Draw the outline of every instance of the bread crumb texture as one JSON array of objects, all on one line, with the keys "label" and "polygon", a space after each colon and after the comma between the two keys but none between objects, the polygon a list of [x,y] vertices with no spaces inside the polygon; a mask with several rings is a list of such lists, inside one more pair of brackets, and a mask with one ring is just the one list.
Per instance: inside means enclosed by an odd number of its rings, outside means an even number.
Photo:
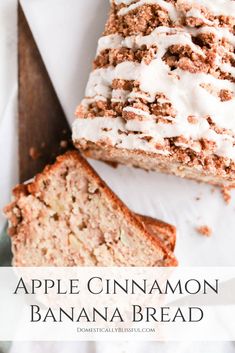
[{"label": "bread crumb texture", "polygon": [[160,240],[145,229],[142,224],[122,203],[108,188],[85,161],[74,151],[59,157],[54,165],[48,167],[29,184],[16,187],[14,192],[15,200],[4,210],[11,224],[9,232],[12,238],[12,245],[14,257],[14,265],[21,266],[144,266],[176,265],[176,261],[172,253],[164,246]]},{"label": "bread crumb texture", "polygon": [[199,234],[204,236],[206,237],[210,237],[212,234],[212,230],[209,226],[205,225],[201,226],[200,226],[196,229]]}]

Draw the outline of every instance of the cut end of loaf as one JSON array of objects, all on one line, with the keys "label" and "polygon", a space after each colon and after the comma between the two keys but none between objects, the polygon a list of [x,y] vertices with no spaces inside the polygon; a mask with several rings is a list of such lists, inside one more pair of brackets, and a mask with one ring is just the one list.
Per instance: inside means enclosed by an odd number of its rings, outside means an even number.
[{"label": "cut end of loaf", "polygon": [[[194,180],[224,187],[234,188],[235,186],[234,172],[228,169],[224,166],[216,168],[205,167],[203,168],[197,163],[193,165],[189,159],[188,163],[182,163],[181,157],[176,154],[172,157],[166,156],[160,156],[153,153],[147,153],[144,151],[132,151],[124,149],[119,149],[111,146],[96,144],[89,141],[82,141],[82,143],[77,141],[75,145],[85,157],[105,161],[144,169],[148,171],[157,171],[162,173],[171,174],[182,178],[186,178]],[[205,161],[201,162],[205,164]]]}]

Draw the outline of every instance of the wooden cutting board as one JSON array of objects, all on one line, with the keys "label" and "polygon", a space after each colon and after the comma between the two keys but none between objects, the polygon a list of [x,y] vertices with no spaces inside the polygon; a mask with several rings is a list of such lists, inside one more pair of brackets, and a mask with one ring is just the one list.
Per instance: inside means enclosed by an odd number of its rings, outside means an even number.
[{"label": "wooden cutting board", "polygon": [[[57,155],[72,147],[70,139],[71,133],[63,111],[54,90],[28,25],[22,10],[18,4],[18,62],[19,96],[19,112],[18,116],[19,150],[20,181],[23,182],[31,178],[47,164],[53,161]],[[12,257],[10,239],[7,235],[5,230],[0,236],[0,266],[10,266]],[[61,141],[68,141],[67,147],[61,147]],[[36,159],[32,158],[32,150],[38,155]]]},{"label": "wooden cutting board", "polygon": [[18,119],[19,147],[19,159],[20,181],[22,182],[31,178],[38,172],[42,170],[45,165],[54,161],[56,156],[62,153],[67,149],[73,147],[70,140],[71,132],[63,111],[55,92],[43,62],[26,19],[22,9],[18,4],[18,70],[19,92],[19,110]]}]

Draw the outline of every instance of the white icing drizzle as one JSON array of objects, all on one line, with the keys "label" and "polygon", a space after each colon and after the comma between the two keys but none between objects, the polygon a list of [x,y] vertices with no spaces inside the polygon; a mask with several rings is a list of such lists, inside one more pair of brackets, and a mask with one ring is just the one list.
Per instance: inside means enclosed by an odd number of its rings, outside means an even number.
[{"label": "white icing drizzle", "polygon": [[211,25],[213,25],[213,21],[208,20],[202,13],[199,9],[195,8],[190,9],[187,13],[186,16],[187,17],[192,17],[197,18],[202,20],[204,24]]},{"label": "white icing drizzle", "polygon": [[117,90],[112,90],[112,102],[123,102],[127,101],[128,97],[129,97],[130,93],[129,91],[120,89],[115,89]]},{"label": "white icing drizzle", "polygon": [[[116,118],[104,117],[95,117],[97,118],[76,119],[73,124],[73,140],[78,142],[81,138],[95,143],[99,141],[108,141],[109,144],[118,148],[124,148],[132,150],[142,150],[155,153],[168,155],[169,151],[164,150],[164,145],[163,138],[175,136],[175,133],[178,129],[178,134],[183,134],[184,137],[196,140],[200,138],[205,138],[211,141],[215,141],[217,147],[215,152],[218,156],[227,157],[235,161],[235,147],[232,145],[234,140],[231,136],[218,134],[214,131],[210,129],[208,122],[204,119],[198,119],[198,124],[185,124],[182,132],[182,124],[176,121],[172,124],[166,124],[162,123],[158,124],[151,120],[143,121],[129,120],[126,122],[120,117]],[[197,152],[200,152],[200,148],[197,144],[195,147],[191,140],[191,145],[183,142],[182,143],[178,142],[177,145],[184,147],[189,147]],[[144,140],[147,135],[152,137],[151,141]],[[156,144],[162,144],[162,149],[156,148]],[[139,134],[128,134],[125,132],[139,132]],[[120,134],[120,130],[124,132],[123,134]]]},{"label": "white icing drizzle", "polygon": [[131,62],[124,62],[114,67],[103,68],[96,70],[91,73],[86,92],[86,97],[93,97],[97,95],[101,95],[107,98],[111,98],[111,84],[114,79],[132,80],[136,80],[140,82],[140,89],[150,95],[153,102],[157,93],[163,93],[169,99],[177,113],[178,119],[187,119],[188,115],[199,116],[211,116],[217,125],[227,129],[231,129],[235,134],[235,120],[234,116],[235,108],[235,99],[223,103],[200,86],[203,84],[210,84],[219,88],[234,91],[234,84],[227,80],[221,80],[209,75],[202,73],[194,74],[178,69],[174,70],[175,75],[171,75],[169,67],[160,59],[155,59],[148,65],[143,62],[139,63]]},{"label": "white icing drizzle", "polygon": [[[126,129],[124,120],[119,117],[114,119],[110,118],[99,117],[95,118],[81,119],[76,119],[73,124],[73,141],[75,141],[84,138],[89,141],[93,142],[104,141],[108,141],[113,146],[118,148],[122,148],[134,150],[142,150],[148,152],[152,152],[160,154],[168,155],[170,152],[162,150],[157,150],[155,146],[156,140],[162,140],[157,131],[156,132],[156,138],[155,142],[149,142],[143,139],[143,137],[148,135],[143,133],[141,136],[133,134],[126,135],[125,133]],[[146,131],[146,125],[143,125],[143,127]],[[120,130],[124,132],[124,134],[120,134]],[[130,122],[129,125],[130,128]]]},{"label": "white icing drizzle", "polygon": [[[199,54],[204,57],[205,55],[199,46],[195,45],[192,41],[192,35],[196,36],[202,33],[211,33],[215,34],[218,41],[225,37],[235,47],[235,36],[225,28],[203,27],[198,29],[194,28],[172,28],[161,26],[153,30],[151,34],[147,36],[141,36],[141,35],[125,37],[125,38],[119,35],[112,35],[101,37],[98,44],[97,55],[99,55],[103,50],[108,49],[118,49],[124,47],[132,49],[136,49],[141,48],[142,45],[146,45],[149,49],[152,45],[157,45],[158,49],[157,56],[162,57],[170,46],[176,44],[180,44],[185,46],[189,46],[194,52]],[[235,68],[228,64],[222,63],[221,56],[217,54],[216,62],[219,68],[225,73],[229,73],[233,76],[235,76]],[[228,54],[234,56],[231,52]],[[227,49],[223,49],[224,53]],[[222,53],[222,48],[220,51]]]},{"label": "white icing drizzle", "polygon": [[[202,33],[211,33],[215,34],[218,40],[225,38],[235,47],[235,36],[225,28],[203,27],[198,29],[194,28],[189,28],[189,29],[177,27],[178,28],[170,28],[161,26],[153,30],[151,34],[147,36],[140,36],[142,35],[135,36],[123,37],[119,35],[112,35],[101,37],[98,44],[97,55],[99,55],[103,50],[108,49],[118,49],[124,47],[132,49],[136,49],[141,48],[142,45],[146,45],[149,49],[152,45],[157,45],[158,49],[157,55],[162,57],[170,46],[176,44],[180,44],[185,46],[189,46],[194,52],[199,54],[204,57],[205,55],[201,48],[193,43],[191,37],[192,35],[196,36]],[[219,55],[217,55],[217,64],[223,72],[230,73],[233,77],[235,74],[235,69],[231,65],[227,64],[223,64]],[[230,51],[229,55],[235,56]],[[227,51],[223,48],[224,52]]]},{"label": "white icing drizzle", "polygon": [[235,12],[235,1],[233,0],[179,0],[176,2],[182,4],[184,3],[188,5],[189,4],[196,7],[201,6],[207,8],[212,14],[217,15],[221,15],[234,16]]},{"label": "white icing drizzle", "polygon": [[196,36],[203,33],[213,33],[217,38],[217,40],[221,40],[223,38],[227,39],[229,43],[230,42],[235,48],[235,37],[227,28],[221,27],[204,26],[199,28],[184,27],[184,30],[191,34],[191,35]]},{"label": "white icing drizzle", "polygon": [[[122,118],[100,117],[81,119],[76,119],[73,126],[73,139],[78,140],[82,138],[95,142],[108,139],[114,147],[132,149],[140,149],[145,151],[166,154],[170,153],[156,148],[156,143],[164,144],[164,138],[184,136],[189,142],[177,142],[177,146],[189,147],[200,153],[200,145],[192,143],[203,138],[216,142],[216,149],[215,154],[235,160],[235,84],[227,80],[218,79],[209,74],[199,73],[195,74],[179,69],[171,71],[169,67],[162,59],[169,46],[175,44],[188,45],[196,53],[205,56],[201,48],[192,42],[192,35],[196,36],[201,33],[214,33],[218,41],[225,38],[235,47],[235,37],[228,29],[211,26],[209,22],[203,21],[208,25],[200,28],[180,27],[171,28],[165,27],[157,27],[150,35],[144,36],[140,35],[125,37],[116,34],[103,37],[99,40],[97,54],[106,49],[116,49],[124,47],[135,50],[144,45],[150,47],[155,44],[158,48],[156,56],[149,64],[128,61],[119,64],[115,67],[111,66],[94,70],[90,75],[86,91],[86,97],[81,104],[86,108],[92,101],[111,99],[112,102],[130,102],[136,97],[143,97],[150,102],[154,102],[158,93],[164,94],[176,113],[176,117],[163,117],[173,123],[169,124],[162,122],[156,124],[156,117],[140,109],[126,106],[123,111],[134,113],[142,119],[130,119],[126,121]],[[215,14],[235,13],[235,1],[227,0],[200,0],[196,2],[189,0],[193,7],[186,15],[204,18],[202,13],[197,9],[198,4],[205,6]],[[114,0],[117,5],[122,3],[128,6],[119,11],[119,15],[123,15],[135,8],[146,3],[156,3],[165,8],[173,19],[179,17],[173,4],[167,2],[163,0],[141,0],[133,4],[133,0]],[[138,81],[142,92],[131,92],[120,89],[112,90],[112,81],[115,79],[131,80]],[[222,71],[235,77],[235,68],[229,64],[222,61],[223,55],[227,49],[221,47],[215,62]],[[217,126],[230,131],[230,134],[219,134],[212,130],[206,118],[210,116]],[[221,89],[230,90],[233,94],[232,99],[222,102],[218,96]],[[197,123],[193,124],[188,121],[188,116],[193,116],[197,119]],[[212,88],[209,92],[203,85],[207,85]],[[176,4],[183,4],[185,0],[178,0]],[[152,136],[151,140],[144,140],[146,136]],[[139,134],[130,134],[126,132],[139,132]],[[163,97],[161,104],[165,101]],[[118,133],[123,130],[123,134]]]},{"label": "white icing drizzle", "polygon": [[[210,127],[205,117],[210,116],[217,126],[231,130],[235,135],[235,99],[223,102],[220,99],[201,87],[201,84],[209,84],[220,89],[226,89],[234,92],[234,84],[227,80],[220,80],[210,75],[202,73],[192,75],[189,72],[178,69],[174,70],[175,75],[171,75],[169,68],[161,59],[154,59],[148,66],[144,63],[124,62],[114,67],[103,68],[96,70],[91,73],[86,92],[86,97],[94,97],[99,95],[112,99],[112,91],[110,88],[113,79],[117,78],[127,80],[139,80],[141,90],[148,93],[151,101],[154,101],[157,93],[163,93],[169,100],[172,104],[176,112],[176,117],[173,124],[156,124],[153,118],[151,123],[155,124],[149,131],[150,136],[153,136],[154,126],[156,131],[155,135],[162,138],[166,137],[183,136],[189,139],[197,140],[202,138],[206,138],[216,142],[217,146],[216,154],[235,159],[235,150],[233,146],[234,139],[226,135],[216,134]],[[79,135],[75,134],[76,138],[84,137],[93,141],[97,139],[92,138],[93,131],[98,127],[92,123],[94,125],[90,132],[86,134],[87,128],[80,131]],[[196,116],[201,123],[196,125],[188,123],[188,115]],[[144,118],[142,124],[146,123],[146,115],[142,112],[138,111]],[[125,99],[129,97],[129,93],[125,90]],[[88,120],[84,118],[84,126],[88,125]],[[130,128],[130,120],[124,128]],[[81,125],[83,120],[77,119]],[[136,149],[136,141],[132,147]],[[128,107],[129,112],[134,108]],[[95,118],[94,121],[101,119]],[[144,144],[147,145],[145,140]]]},{"label": "white icing drizzle", "polygon": [[147,112],[140,109],[139,109],[132,107],[128,106],[123,109],[124,112],[131,112],[142,117],[144,117],[144,121],[146,122],[147,120],[151,120],[153,116],[151,115]]},{"label": "white icing drizzle", "polygon": [[226,63],[225,64],[221,64],[220,67],[221,70],[226,73],[230,73],[234,78],[235,74],[235,67],[233,67],[230,65]]},{"label": "white icing drizzle", "polygon": [[201,48],[192,42],[191,34],[187,33],[181,28],[172,28],[161,26],[152,31],[151,35],[143,36],[140,35],[136,36],[123,37],[119,35],[112,35],[101,37],[98,44],[97,56],[102,50],[109,49],[116,49],[124,47],[132,49],[137,49],[144,45],[146,45],[149,49],[153,44],[158,46],[158,56],[162,57],[170,46],[176,44],[187,45],[195,52],[205,57],[205,55]]}]

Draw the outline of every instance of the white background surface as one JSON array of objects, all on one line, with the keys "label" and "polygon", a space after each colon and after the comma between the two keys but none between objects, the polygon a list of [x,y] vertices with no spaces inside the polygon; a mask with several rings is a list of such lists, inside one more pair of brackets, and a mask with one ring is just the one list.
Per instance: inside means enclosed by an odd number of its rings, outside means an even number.
[{"label": "white background surface", "polygon": [[[172,176],[167,176],[124,167],[120,167],[115,170],[100,162],[92,162],[92,164],[104,179],[125,202],[135,211],[165,220],[176,225],[178,229],[177,247],[176,252],[181,265],[199,266],[215,265],[230,266],[235,264],[235,198],[229,206],[225,205],[218,188],[212,194],[212,187],[190,181],[182,180]],[[91,61],[95,53],[97,39],[102,31],[107,14],[108,0],[21,0],[22,4],[41,53],[59,98],[69,121],[73,121],[73,114],[76,105],[82,96],[91,65]],[[16,0],[0,0],[0,148],[1,158],[0,195],[1,207],[9,200],[10,188],[17,180],[16,119],[16,51],[15,47],[16,37]],[[213,353],[235,351],[231,344],[212,345],[197,347],[184,344],[178,345],[157,345],[161,353],[180,352],[208,351],[213,345]],[[106,350],[101,343],[97,347],[97,352],[104,353],[143,352],[147,349],[149,353],[155,352],[155,344],[146,346],[132,343],[123,343],[122,347],[110,344]],[[213,236],[209,238],[203,237],[196,233],[194,228],[205,224],[213,228]],[[77,344],[72,344],[68,346],[47,347],[49,353],[66,351],[77,352]],[[41,344],[31,349],[34,353],[46,351]],[[90,353],[83,344],[79,353],[84,352]],[[23,344],[22,348],[25,353],[31,350]],[[20,346],[16,346],[12,351],[20,353]],[[3,218],[0,218],[0,227],[4,224]],[[199,201],[195,201],[197,197],[201,197]]]}]

